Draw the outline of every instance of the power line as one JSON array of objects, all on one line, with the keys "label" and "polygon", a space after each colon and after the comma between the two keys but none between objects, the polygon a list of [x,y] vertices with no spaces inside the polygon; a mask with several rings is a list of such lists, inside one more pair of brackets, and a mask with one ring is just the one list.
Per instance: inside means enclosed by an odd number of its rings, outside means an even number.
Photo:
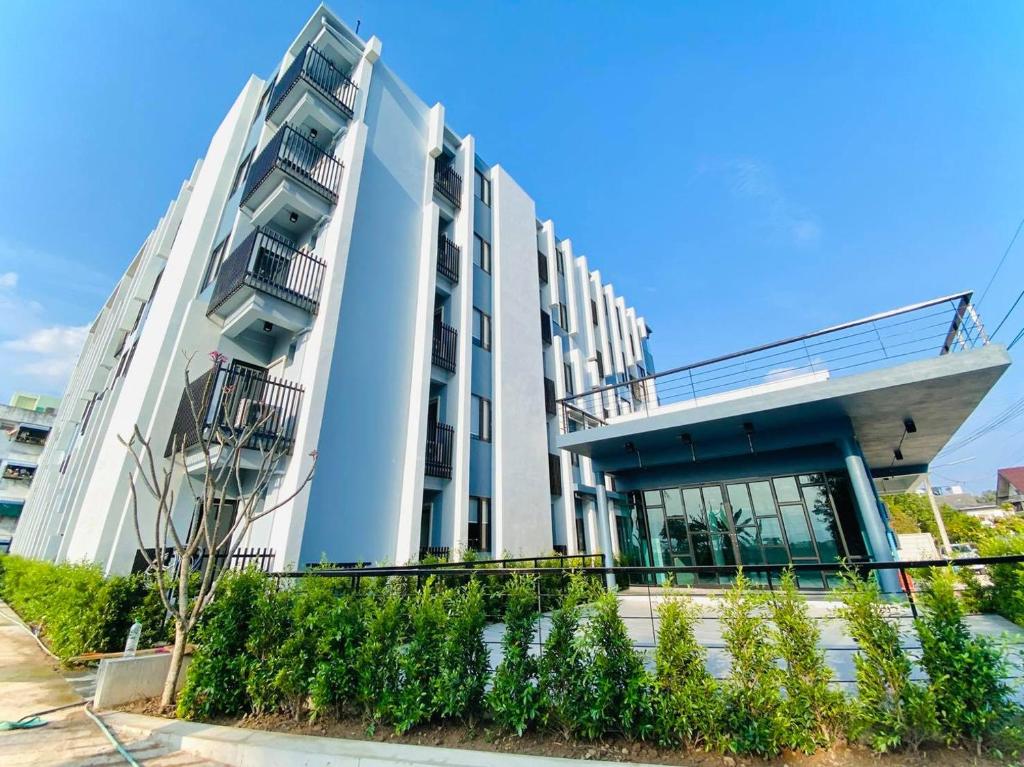
[{"label": "power line", "polygon": [[1023,396],[989,421],[950,445],[940,452],[946,455],[959,450],[965,447],[1024,414],[1024,398]]},{"label": "power line", "polygon": [[1009,253],[1021,232],[1024,227],[1024,218],[1022,218],[1016,229],[1012,238],[1005,250],[996,268],[983,291],[981,297],[977,303],[976,308],[980,308],[981,303],[983,302],[996,277],[1001,269]]},{"label": "power line", "polygon": [[1001,320],[995,330],[990,336],[990,338],[994,338],[1019,303],[1024,297],[1024,291],[1023,289]]}]

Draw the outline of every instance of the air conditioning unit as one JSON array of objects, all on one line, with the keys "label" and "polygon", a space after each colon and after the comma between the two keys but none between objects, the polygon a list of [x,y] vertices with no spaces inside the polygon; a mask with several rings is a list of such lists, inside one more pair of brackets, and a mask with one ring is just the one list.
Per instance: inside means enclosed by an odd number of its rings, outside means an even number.
[{"label": "air conditioning unit", "polygon": [[264,430],[270,424],[279,424],[281,408],[280,407],[256,398],[244,398],[239,401],[237,410],[234,417],[234,426],[239,429],[244,429],[260,424],[260,431]]}]

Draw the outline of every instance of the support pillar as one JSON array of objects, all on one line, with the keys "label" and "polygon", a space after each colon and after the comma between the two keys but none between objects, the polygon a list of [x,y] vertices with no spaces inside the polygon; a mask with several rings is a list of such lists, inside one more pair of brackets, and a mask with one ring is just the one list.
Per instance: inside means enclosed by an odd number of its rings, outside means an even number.
[{"label": "support pillar", "polygon": [[924,485],[936,523],[940,536],[942,548],[941,555],[947,557],[952,557],[952,552],[951,545],[943,519],[937,502],[933,490],[929,474],[924,474]]},{"label": "support pillar", "polygon": [[[596,487],[597,509],[597,516],[599,543],[604,562],[604,567],[614,567],[613,551],[609,519],[609,506],[603,474],[597,477]],[[613,573],[607,573],[606,578],[606,584],[609,590],[615,589],[615,579]]]},{"label": "support pillar", "polygon": [[[866,534],[873,558],[876,562],[885,562],[894,561],[871,478],[858,448],[852,438],[843,438],[839,442],[855,499],[861,523]],[[879,584],[884,592],[891,593],[900,591],[898,575],[895,570],[877,570]]]}]

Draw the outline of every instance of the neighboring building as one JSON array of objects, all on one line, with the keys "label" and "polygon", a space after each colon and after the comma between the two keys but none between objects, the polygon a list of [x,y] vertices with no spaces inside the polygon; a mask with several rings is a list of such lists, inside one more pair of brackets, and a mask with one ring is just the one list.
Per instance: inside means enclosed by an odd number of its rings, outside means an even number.
[{"label": "neighboring building", "polygon": [[998,469],[997,476],[996,501],[999,504],[1009,504],[1015,512],[1024,512],[1024,467]]},{"label": "neighboring building", "polygon": [[984,525],[991,525],[997,520],[1010,515],[998,502],[994,503],[985,501],[972,494],[964,492],[962,488],[957,487],[959,492],[949,493],[938,495],[940,504],[947,505],[956,510],[981,521]]},{"label": "neighboring building", "polygon": [[[644,380],[582,393],[563,404],[565,431],[557,440],[559,447],[591,459],[596,470],[614,475],[616,489],[629,495],[635,534],[626,546],[638,561],[656,565],[721,565],[799,562],[813,564],[848,559],[894,560],[896,547],[879,494],[910,491],[928,473],[929,464],[1010,365],[1005,347],[989,343],[966,292],[887,312],[771,344],[664,371]],[[812,573],[801,576],[802,585],[823,587],[822,576]],[[888,589],[896,587],[892,570],[882,579]],[[600,483],[598,505],[605,504]]]},{"label": "neighboring building", "polygon": [[60,399],[38,395],[17,393],[12,397],[10,406],[0,406],[0,517],[0,551],[8,550],[22,514],[24,505],[37,470],[40,455],[47,441],[54,419],[54,411]]},{"label": "neighboring building", "polygon": [[[94,322],[71,380],[14,546],[18,553],[60,560],[95,559],[111,572],[130,569],[138,547],[129,508],[130,458],[119,440],[136,426],[159,452],[183,426],[179,419],[187,355],[192,355],[191,375],[216,381],[207,413],[212,425],[220,398],[245,386],[248,413],[274,413],[268,429],[291,444],[291,456],[267,492],[266,504],[290,495],[308,469],[310,450],[319,450],[319,468],[311,487],[255,527],[243,545],[272,548],[276,568],[313,562],[410,561],[426,548],[532,555],[560,548],[572,553],[597,548],[599,478],[590,463],[555,447],[557,399],[600,386],[642,378],[653,370],[646,323],[552,222],[538,219],[534,202],[503,167],[484,162],[471,135],[458,135],[446,125],[444,106],[424,104],[386,64],[377,37],[364,41],[322,5],[307,22],[268,81],[251,77],[217,130],[206,153],[132,261]],[[174,518],[184,529],[196,514],[187,492],[178,492]],[[625,497],[611,493],[608,501],[625,536],[630,519]],[[184,490],[184,469],[175,467],[174,483]],[[211,368],[213,350],[230,360]]]}]

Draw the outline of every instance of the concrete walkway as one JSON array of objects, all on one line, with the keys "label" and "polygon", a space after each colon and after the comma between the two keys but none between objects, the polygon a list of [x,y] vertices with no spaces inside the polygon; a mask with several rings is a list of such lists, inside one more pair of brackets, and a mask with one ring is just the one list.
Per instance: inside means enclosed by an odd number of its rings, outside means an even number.
[{"label": "concrete walkway", "polygon": [[[32,713],[68,704],[78,703],[84,700],[60,672],[58,663],[43,652],[32,637],[17,625],[15,616],[5,604],[0,603],[0,720],[12,721]],[[42,716],[48,723],[41,728],[0,732],[0,765],[7,767],[97,767],[126,764],[94,722],[89,719],[81,706]],[[120,741],[139,763],[152,767],[216,767],[219,763],[184,752],[163,742],[134,732],[118,733]]]}]

